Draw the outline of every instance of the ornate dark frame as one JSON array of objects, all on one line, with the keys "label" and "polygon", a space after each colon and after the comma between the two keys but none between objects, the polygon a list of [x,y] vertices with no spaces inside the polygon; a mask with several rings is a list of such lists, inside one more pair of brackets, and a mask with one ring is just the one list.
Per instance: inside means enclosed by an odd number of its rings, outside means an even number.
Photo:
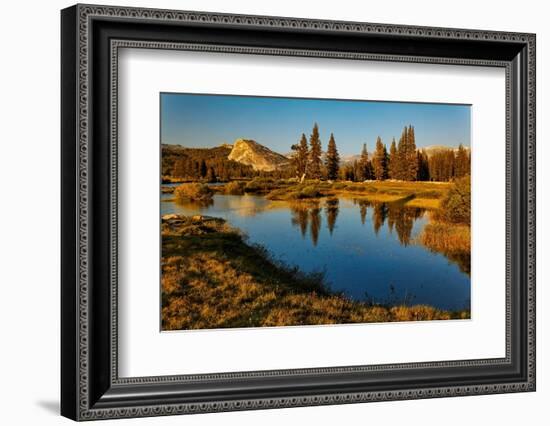
[{"label": "ornate dark frame", "polygon": [[[531,34],[252,16],[85,5],[76,5],[61,11],[62,47],[62,173],[61,414],[75,420],[84,420],[375,401],[527,391],[535,391],[535,35]],[[356,60],[375,60],[492,66],[506,68],[507,147],[506,272],[506,358],[368,366],[353,366],[179,376],[119,378],[117,364],[117,125],[117,54],[120,47],[217,51],[248,54],[312,56]]]}]

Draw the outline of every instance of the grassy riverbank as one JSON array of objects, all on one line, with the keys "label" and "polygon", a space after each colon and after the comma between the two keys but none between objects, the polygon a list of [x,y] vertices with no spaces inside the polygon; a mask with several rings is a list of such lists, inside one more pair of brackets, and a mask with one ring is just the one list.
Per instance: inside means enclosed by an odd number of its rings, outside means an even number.
[{"label": "grassy riverbank", "polygon": [[[346,197],[377,202],[401,202],[407,206],[436,210],[440,207],[441,200],[447,193],[452,184],[445,182],[418,182],[390,181],[344,182],[340,181],[336,182],[310,180],[299,184],[296,180],[284,179],[257,178],[247,181],[236,181],[215,185],[209,185],[210,189],[216,193],[235,195],[254,194],[263,195],[270,200],[279,201],[289,201],[330,197]],[[174,187],[163,187],[162,192],[169,193],[174,191]]]},{"label": "grassy riverbank", "polygon": [[386,306],[355,302],[330,291],[319,274],[305,274],[297,269],[283,265],[273,260],[265,249],[249,244],[239,232],[221,219],[198,216],[192,217],[169,215],[162,219],[162,330],[242,327],[279,326],[429,320],[460,318],[469,318],[469,311],[453,312],[442,311],[429,306]]}]

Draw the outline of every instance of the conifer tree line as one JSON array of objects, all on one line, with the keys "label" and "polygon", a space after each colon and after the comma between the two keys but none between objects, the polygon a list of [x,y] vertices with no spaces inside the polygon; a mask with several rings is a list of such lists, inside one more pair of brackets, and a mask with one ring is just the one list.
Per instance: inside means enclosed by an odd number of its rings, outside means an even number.
[{"label": "conifer tree line", "polygon": [[359,159],[349,164],[340,164],[340,158],[334,134],[330,134],[324,161],[322,159],[322,145],[319,133],[319,125],[315,123],[308,141],[305,134],[302,134],[299,143],[292,146],[292,157],[291,166],[298,178],[341,180],[357,181],[390,179],[408,181],[446,181],[465,176],[470,174],[470,153],[461,143],[456,151],[451,148],[443,148],[429,154],[416,146],[415,131],[413,125],[405,126],[398,141],[393,138],[388,152],[387,146],[379,136],[376,141],[374,152],[370,156],[366,144],[363,144]]},{"label": "conifer tree line", "polygon": [[251,166],[227,159],[232,147],[223,146],[207,149],[163,146],[162,159],[162,175],[175,178],[213,182],[220,181],[225,182],[237,179],[251,179],[257,177],[266,177],[280,179],[295,177],[299,179],[319,179],[357,181],[391,179],[409,181],[447,181],[470,174],[470,152],[461,145],[455,150],[449,148],[431,152],[429,156],[426,151],[416,148],[415,131],[412,124],[404,128],[398,140],[394,138],[389,145],[389,150],[380,137],[375,140],[373,152],[369,152],[366,144],[362,144],[358,159],[350,163],[342,163],[337,144],[337,136],[331,133],[324,153],[318,125],[316,122],[310,135],[302,134],[297,144],[293,145],[290,166],[272,171],[257,171]]}]

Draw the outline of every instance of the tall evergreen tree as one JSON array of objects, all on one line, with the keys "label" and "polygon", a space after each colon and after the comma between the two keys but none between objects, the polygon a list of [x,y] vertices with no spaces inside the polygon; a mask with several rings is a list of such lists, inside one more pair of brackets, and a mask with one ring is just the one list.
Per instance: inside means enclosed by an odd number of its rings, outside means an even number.
[{"label": "tall evergreen tree", "polygon": [[317,123],[315,123],[309,140],[310,144],[309,156],[308,173],[309,176],[314,179],[318,179],[321,177],[322,169],[321,171],[322,162],[321,158],[322,154],[322,149],[321,142],[319,134],[319,129]]},{"label": "tall evergreen tree", "polygon": [[417,159],[415,139],[414,128],[410,125],[404,128],[397,147],[397,179],[409,181],[416,181],[418,168]]},{"label": "tall evergreen tree", "polygon": [[384,144],[383,147],[385,162],[385,179],[388,179],[389,177],[389,152],[388,152],[386,144]]},{"label": "tall evergreen tree", "polygon": [[429,170],[430,180],[435,181],[449,181],[454,177],[455,173],[455,157],[454,153],[452,149],[442,149],[432,154],[429,159]]},{"label": "tall evergreen tree", "polygon": [[423,181],[427,181],[430,177],[429,173],[428,156],[424,149],[423,151],[417,150],[417,161],[418,167],[417,172],[417,176],[416,180]]},{"label": "tall evergreen tree", "polygon": [[412,181],[416,180],[417,177],[418,167],[416,148],[415,139],[414,127],[410,124],[407,130],[407,143],[405,167],[405,180]]},{"label": "tall evergreen tree", "polygon": [[363,181],[366,180],[370,180],[372,177],[372,168],[371,163],[369,159],[368,152],[366,144],[363,144],[363,146],[358,164],[359,170],[358,179]]},{"label": "tall evergreen tree", "polygon": [[210,167],[208,170],[206,177],[206,180],[211,183],[213,183],[217,181],[216,173],[215,172],[213,167]]},{"label": "tall evergreen tree", "polygon": [[377,180],[383,180],[387,178],[387,151],[380,137],[378,137],[376,143],[376,147],[372,162],[373,167],[374,177]]},{"label": "tall evergreen tree", "polygon": [[340,157],[338,152],[333,134],[331,132],[330,138],[328,144],[326,156],[325,160],[325,164],[327,172],[327,178],[330,180],[336,180],[338,176],[339,166]]},{"label": "tall evergreen tree", "polygon": [[171,175],[177,177],[183,177],[187,176],[188,164],[187,158],[181,158],[177,160],[176,160],[173,167]]},{"label": "tall evergreen tree", "polygon": [[455,177],[459,178],[470,174],[470,161],[469,156],[467,151],[462,144],[460,144],[456,155],[455,164]]},{"label": "tall evergreen tree", "polygon": [[307,171],[308,155],[309,153],[307,140],[305,134],[302,134],[299,144],[292,145],[292,149],[294,152],[292,158],[292,164],[294,168],[297,177],[301,179],[305,176]]},{"label": "tall evergreen tree", "polygon": [[202,159],[200,165],[200,176],[201,178],[205,178],[207,174],[207,167],[206,163],[204,159]]},{"label": "tall evergreen tree", "polygon": [[356,161],[352,164],[347,164],[341,167],[340,171],[340,175],[342,180],[353,181],[357,180],[356,179],[355,171],[359,168],[358,166],[358,162]]},{"label": "tall evergreen tree", "polygon": [[405,127],[399,140],[397,147],[396,175],[396,179],[401,180],[407,180],[407,168],[408,146],[408,131],[407,127]]},{"label": "tall evergreen tree", "polygon": [[388,174],[390,179],[398,179],[398,155],[396,143],[395,138],[393,138],[390,148],[389,156],[388,169]]}]

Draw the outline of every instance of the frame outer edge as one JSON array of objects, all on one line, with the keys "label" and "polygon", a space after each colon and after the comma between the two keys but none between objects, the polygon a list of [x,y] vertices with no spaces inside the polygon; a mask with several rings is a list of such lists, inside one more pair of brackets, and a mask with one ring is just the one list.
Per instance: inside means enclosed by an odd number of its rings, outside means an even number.
[{"label": "frame outer edge", "polygon": [[[535,390],[535,257],[535,193],[535,38],[534,34],[392,25],[259,16],[230,15],[226,14],[87,5],[77,5],[75,22],[77,40],[76,63],[77,133],[78,146],[77,159],[77,262],[77,310],[76,317],[77,333],[75,344],[78,359],[75,364],[76,378],[74,385],[77,404],[75,412],[76,420],[87,420],[118,417],[134,417],[199,412],[213,412],[237,410],[332,404],[386,400],[426,398]],[[528,48],[528,170],[527,200],[528,208],[528,275],[527,292],[529,312],[528,317],[528,378],[526,382],[473,386],[464,389],[457,387],[379,392],[375,395],[367,394],[342,394],[293,398],[275,398],[257,400],[214,402],[197,406],[186,404],[167,404],[159,406],[132,408],[94,409],[89,407],[88,372],[89,368],[88,345],[89,341],[88,312],[88,149],[89,124],[88,119],[88,81],[89,20],[91,16],[167,21],[253,26],[265,28],[283,28],[338,32],[381,33],[387,35],[395,33],[417,37],[506,41],[526,44]]]},{"label": "frame outer edge", "polygon": [[61,117],[61,163],[62,167],[61,178],[61,243],[62,247],[61,260],[61,402],[60,410],[61,414],[74,420],[78,418],[78,403],[77,390],[79,385],[78,374],[78,318],[77,314],[78,306],[77,298],[78,288],[77,271],[78,265],[76,236],[78,220],[76,215],[77,203],[77,190],[76,169],[78,153],[76,149],[77,109],[77,53],[78,39],[77,18],[78,14],[77,7],[73,6],[61,11]]}]

